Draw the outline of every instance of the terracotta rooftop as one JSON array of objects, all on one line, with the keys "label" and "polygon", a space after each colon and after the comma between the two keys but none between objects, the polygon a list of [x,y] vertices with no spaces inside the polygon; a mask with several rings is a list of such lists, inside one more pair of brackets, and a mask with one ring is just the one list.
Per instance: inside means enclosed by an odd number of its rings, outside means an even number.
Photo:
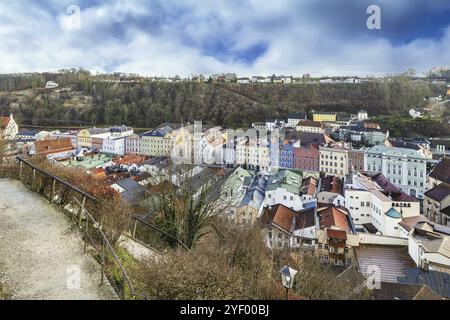
[{"label": "terracotta rooftop", "polygon": [[316,127],[320,128],[324,125],[320,122],[314,121],[308,119],[306,120],[301,121],[296,125],[299,126],[312,127]]},{"label": "terracotta rooftop", "polygon": [[264,225],[274,224],[288,232],[293,231],[293,225],[294,221],[295,211],[284,206],[284,205],[279,204],[269,207],[265,208],[262,216],[261,220]]},{"label": "terracotta rooftop", "polygon": [[36,141],[34,142],[35,146],[35,154],[38,155],[45,155],[67,151],[74,149],[74,147],[72,143],[70,138],[62,138],[64,139],[50,140],[44,140]]},{"label": "terracotta rooftop", "polygon": [[0,117],[0,125],[1,129],[5,129],[8,125],[10,120],[10,117]]},{"label": "terracotta rooftop", "polygon": [[346,232],[351,232],[350,223],[349,225],[348,217],[344,208],[339,207],[339,208],[332,206],[328,206],[317,209],[317,213],[319,217],[320,228],[322,229],[334,227],[337,227]]}]

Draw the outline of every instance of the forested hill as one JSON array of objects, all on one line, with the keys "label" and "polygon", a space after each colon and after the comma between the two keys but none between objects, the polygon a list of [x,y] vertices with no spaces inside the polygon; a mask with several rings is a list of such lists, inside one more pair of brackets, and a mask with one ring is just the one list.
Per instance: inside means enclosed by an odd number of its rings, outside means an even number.
[{"label": "forested hill", "polygon": [[[114,83],[105,81],[84,71],[69,71],[61,73],[56,73],[25,75],[0,75],[0,113],[7,116],[12,112],[20,123],[38,125],[104,125],[125,124],[140,128],[151,128],[163,122],[172,122],[177,123],[200,120],[207,124],[216,124],[224,126],[237,126],[246,125],[269,118],[283,118],[293,111],[308,110],[355,112],[362,108],[373,114],[404,114],[412,107],[422,106],[424,97],[437,95],[446,91],[442,87],[401,77],[383,81],[376,81],[359,84],[294,84],[290,85],[274,84],[230,84],[182,82],[178,83],[151,82],[140,78],[134,83]],[[60,83],[60,88],[49,90],[43,89],[49,79]]]}]

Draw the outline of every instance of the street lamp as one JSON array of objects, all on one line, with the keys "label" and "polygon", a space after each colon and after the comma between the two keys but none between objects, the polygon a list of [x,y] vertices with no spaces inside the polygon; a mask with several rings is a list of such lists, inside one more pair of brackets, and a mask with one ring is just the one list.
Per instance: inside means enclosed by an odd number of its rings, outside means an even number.
[{"label": "street lamp", "polygon": [[283,287],[286,289],[286,300],[288,300],[288,293],[289,289],[293,287],[294,282],[294,278],[296,274],[298,271],[289,267],[290,266],[284,266],[280,271],[281,278]]}]

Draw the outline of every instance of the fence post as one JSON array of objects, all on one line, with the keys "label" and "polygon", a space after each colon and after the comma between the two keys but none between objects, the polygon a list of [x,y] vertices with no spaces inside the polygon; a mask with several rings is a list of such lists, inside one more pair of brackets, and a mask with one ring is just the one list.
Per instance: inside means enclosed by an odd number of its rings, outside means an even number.
[{"label": "fence post", "polygon": [[101,282],[102,286],[104,282],[104,276],[105,260],[105,251],[106,247],[105,243],[105,239],[103,239],[102,246],[102,255],[101,272]]},{"label": "fence post", "polygon": [[87,197],[83,196],[82,201],[79,212],[79,221],[80,225],[82,221],[82,214],[84,210],[85,202],[86,198]]},{"label": "fence post", "polygon": [[31,187],[31,191],[33,191],[34,185],[35,184],[36,172],[35,168],[33,168],[32,171],[32,178]]},{"label": "fence post", "polygon": [[123,276],[122,292],[122,300],[126,300],[126,277],[124,272],[122,272]]},{"label": "fence post", "polygon": [[84,249],[84,253],[86,253],[87,246],[88,236],[88,234],[89,220],[87,217],[86,221],[85,230],[85,234]]},{"label": "fence post", "polygon": [[136,218],[135,220],[133,230],[132,236],[134,240],[136,238],[136,234],[137,224],[138,222]]},{"label": "fence post", "polygon": [[52,185],[50,199],[50,204],[52,204],[54,200],[54,196],[56,181],[54,178],[52,181]]},{"label": "fence post", "polygon": [[20,159],[19,162],[19,179],[22,183],[22,177],[23,167],[23,163]]}]

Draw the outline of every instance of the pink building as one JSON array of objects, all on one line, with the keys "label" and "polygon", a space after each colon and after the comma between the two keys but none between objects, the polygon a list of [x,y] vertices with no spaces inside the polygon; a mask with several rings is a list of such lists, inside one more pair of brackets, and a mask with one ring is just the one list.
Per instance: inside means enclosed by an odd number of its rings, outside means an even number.
[{"label": "pink building", "polygon": [[319,151],[318,147],[312,144],[312,145],[306,147],[294,148],[294,168],[305,171],[319,172]]}]

